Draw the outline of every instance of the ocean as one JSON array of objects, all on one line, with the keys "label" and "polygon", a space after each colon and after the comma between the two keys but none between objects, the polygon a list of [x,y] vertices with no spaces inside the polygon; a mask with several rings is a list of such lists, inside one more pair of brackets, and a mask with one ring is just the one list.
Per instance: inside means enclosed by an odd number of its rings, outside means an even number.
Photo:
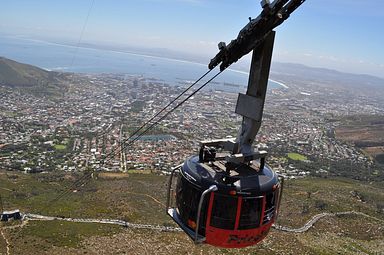
[{"label": "ocean", "polygon": [[[208,70],[207,65],[181,60],[146,55],[129,52],[116,51],[112,50],[78,47],[38,40],[29,39],[18,37],[0,36],[0,56],[2,56],[16,61],[33,65],[49,70],[57,71],[81,73],[115,73],[141,76],[148,78],[159,80],[171,85],[179,85],[186,82],[193,82]],[[220,90],[231,92],[244,92],[248,81],[248,73],[228,69],[215,79],[213,83],[206,87],[209,89]],[[268,88],[279,88],[281,85],[270,80]]]}]

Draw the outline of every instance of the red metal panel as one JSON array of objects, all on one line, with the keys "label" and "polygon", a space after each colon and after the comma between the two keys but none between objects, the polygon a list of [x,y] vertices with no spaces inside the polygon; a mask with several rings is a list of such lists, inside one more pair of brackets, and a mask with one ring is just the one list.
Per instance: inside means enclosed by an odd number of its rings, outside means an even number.
[{"label": "red metal panel", "polygon": [[213,227],[207,225],[206,232],[206,243],[215,246],[227,248],[240,248],[257,244],[265,238],[269,231],[272,225],[273,221],[271,221],[263,226],[258,228],[245,230],[225,230]]},{"label": "red metal panel", "polygon": [[210,198],[208,208],[207,214],[206,227],[210,226],[211,214],[213,205],[214,197],[214,192],[211,192],[210,194]]},{"label": "red metal panel", "polygon": [[[257,228],[244,230],[237,230],[239,224],[241,209],[242,197],[238,197],[238,201],[236,217],[235,230],[229,230],[217,228],[210,225],[211,214],[213,205],[214,197],[214,193],[211,193],[209,203],[207,215],[206,227],[206,231],[205,235],[206,239],[205,243],[215,246],[219,247],[230,248],[240,248],[249,246],[254,245],[258,243],[264,239],[268,233],[274,221],[272,220],[266,224]],[[262,203],[262,218],[264,215],[265,205],[266,199],[264,195]]]},{"label": "red metal panel", "polygon": [[240,196],[238,197],[237,210],[235,224],[235,230],[237,230],[239,225],[240,218],[241,212],[242,201],[242,197]]}]

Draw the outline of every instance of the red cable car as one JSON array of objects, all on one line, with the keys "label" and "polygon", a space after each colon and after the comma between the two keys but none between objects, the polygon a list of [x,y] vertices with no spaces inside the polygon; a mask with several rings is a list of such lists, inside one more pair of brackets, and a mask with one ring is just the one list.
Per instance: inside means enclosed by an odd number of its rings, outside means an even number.
[{"label": "red cable car", "polygon": [[[253,52],[247,90],[247,94],[239,94],[235,112],[244,117],[236,140],[228,139],[215,140],[202,142],[199,155],[188,159],[181,165],[172,170],[168,188],[167,203],[167,212],[178,225],[197,243],[205,243],[220,247],[233,248],[241,248],[259,243],[268,233],[272,225],[276,220],[283,187],[283,178],[279,178],[275,172],[265,164],[266,151],[254,150],[252,145],[261,124],[270,68],[275,34],[273,29],[282,23],[297,8],[306,0],[276,0],[272,3],[268,0],[261,0],[263,10],[257,18],[253,19],[241,30],[237,38],[227,45],[223,42],[219,44],[219,53],[210,62],[208,66],[211,70],[220,65],[221,72],[252,50]],[[173,184],[173,176],[178,173],[176,189]]]},{"label": "red cable car", "polygon": [[[184,164],[173,169],[169,183],[167,205],[167,212],[178,225],[197,243],[205,243],[220,247],[231,248],[239,248],[257,244],[267,235],[277,216],[282,189],[282,179],[268,166],[264,164],[266,152],[260,151],[258,155],[259,159],[250,164],[241,164],[235,169],[228,171],[223,164],[223,158],[209,156],[208,158],[201,155],[192,157],[186,160]],[[176,189],[172,188],[172,182],[175,171],[178,175]],[[214,150],[209,148],[210,154],[215,155]],[[177,201],[172,201],[172,192]],[[171,206],[175,202],[176,206]]]}]

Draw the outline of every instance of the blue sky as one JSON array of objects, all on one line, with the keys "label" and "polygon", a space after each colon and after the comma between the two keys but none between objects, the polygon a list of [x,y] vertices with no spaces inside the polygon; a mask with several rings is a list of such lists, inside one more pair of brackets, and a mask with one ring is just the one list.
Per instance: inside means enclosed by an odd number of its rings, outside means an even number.
[{"label": "blue sky", "polygon": [[[256,17],[261,9],[259,0],[95,0],[82,38],[83,42],[124,45],[158,48],[167,48],[197,54],[210,59],[217,51],[217,43],[221,41],[228,42],[236,37],[238,32],[247,22],[249,17]],[[307,0],[284,24],[279,27],[275,43],[274,61],[298,63],[356,73],[365,73],[384,77],[384,35],[383,31],[384,19],[384,0],[363,1],[353,0]],[[78,41],[89,9],[93,0],[67,0],[63,1],[47,0],[13,0],[2,2],[0,12],[0,33],[29,36],[27,37]]]}]

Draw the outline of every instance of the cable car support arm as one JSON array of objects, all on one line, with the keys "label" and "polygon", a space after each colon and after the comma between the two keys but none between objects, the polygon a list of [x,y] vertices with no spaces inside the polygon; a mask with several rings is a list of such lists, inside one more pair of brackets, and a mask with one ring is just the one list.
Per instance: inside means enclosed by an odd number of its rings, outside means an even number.
[{"label": "cable car support arm", "polygon": [[[210,62],[208,66],[210,70],[220,64],[220,70],[224,70],[229,66],[251,51],[253,51],[252,60],[249,75],[248,85],[246,94],[239,94],[235,112],[244,117],[235,142],[229,139],[223,139],[212,141],[205,141],[201,142],[201,151],[210,146],[217,147],[221,147],[232,152],[230,156],[225,158],[228,162],[227,167],[231,168],[231,164],[245,163],[256,159],[260,159],[260,168],[262,169],[264,165],[264,161],[267,151],[262,151],[254,152],[252,145],[261,125],[265,99],[267,88],[273,49],[275,34],[274,28],[283,23],[305,0],[277,0],[271,3],[267,0],[261,2],[263,9],[260,15],[254,19],[250,19],[249,23],[239,32],[238,36],[227,45],[223,42],[219,43],[219,52]],[[204,162],[204,156],[200,157]]]}]

